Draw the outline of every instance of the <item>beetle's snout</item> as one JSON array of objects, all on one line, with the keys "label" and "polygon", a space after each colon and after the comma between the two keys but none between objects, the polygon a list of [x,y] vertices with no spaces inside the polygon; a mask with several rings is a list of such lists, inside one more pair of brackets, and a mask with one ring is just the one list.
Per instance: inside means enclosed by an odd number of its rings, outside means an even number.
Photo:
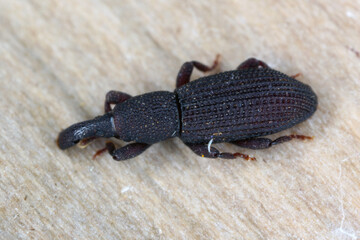
[{"label": "beetle's snout", "polygon": [[66,129],[61,132],[60,133],[57,140],[57,143],[60,149],[66,149],[71,147],[75,145],[81,141],[85,139],[86,142],[91,141],[91,140],[99,137],[103,137],[107,138],[115,136],[115,131],[113,125],[113,118],[111,112],[102,116],[97,117],[92,120],[77,123],[72,125]]},{"label": "beetle's snout", "polygon": [[75,145],[81,141],[79,140],[82,140],[81,136],[79,133],[79,126],[76,126],[79,124],[75,124],[66,129],[61,132],[60,133],[57,140],[57,143],[60,149],[66,149],[71,147]]}]

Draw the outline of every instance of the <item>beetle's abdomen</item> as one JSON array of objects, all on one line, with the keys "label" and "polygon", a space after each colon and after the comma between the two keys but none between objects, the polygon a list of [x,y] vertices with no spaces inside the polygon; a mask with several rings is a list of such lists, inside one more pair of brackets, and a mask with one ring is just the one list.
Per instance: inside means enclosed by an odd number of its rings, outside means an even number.
[{"label": "beetle's abdomen", "polygon": [[239,70],[226,72],[198,79],[187,84],[175,90],[178,95],[180,105],[181,117],[181,138],[184,142],[195,143],[204,143],[214,139],[214,142],[227,142],[272,134],[291,127],[303,121],[311,116],[317,108],[317,97],[310,87],[284,74],[269,68],[255,68],[253,69]]},{"label": "beetle's abdomen", "polygon": [[125,141],[132,141],[150,144],[158,142],[174,136],[178,136],[180,126],[178,109],[175,94],[171,92],[161,91],[156,91],[133,97],[120,104],[116,105],[113,111],[115,128],[119,138]]}]

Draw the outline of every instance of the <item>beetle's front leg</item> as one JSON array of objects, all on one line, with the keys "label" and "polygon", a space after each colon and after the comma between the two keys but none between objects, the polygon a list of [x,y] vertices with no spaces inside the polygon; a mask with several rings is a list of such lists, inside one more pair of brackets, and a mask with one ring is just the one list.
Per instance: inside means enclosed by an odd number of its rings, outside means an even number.
[{"label": "beetle's front leg", "polygon": [[217,54],[212,66],[210,67],[197,61],[195,61],[185,62],[180,69],[177,77],[176,84],[176,88],[178,88],[188,83],[190,80],[191,75],[194,67],[200,71],[205,72],[215,69],[218,64],[220,56],[221,55]]},{"label": "beetle's front leg", "polygon": [[105,151],[108,150],[109,154],[113,157],[114,160],[118,161],[127,160],[135,157],[139,155],[144,152],[147,148],[151,146],[150,144],[138,143],[132,143],[124,146],[120,148],[116,149],[115,146],[112,142],[107,142],[105,148],[98,151],[97,151],[93,157],[93,159],[100,154]]},{"label": "beetle's front leg", "polygon": [[255,58],[249,58],[239,65],[236,69],[238,70],[252,68],[257,68],[261,67],[265,68],[269,68],[269,66],[264,62]]},{"label": "beetle's front leg", "polygon": [[242,140],[230,142],[236,145],[244,148],[255,149],[263,149],[268,148],[275,145],[289,141],[293,139],[298,139],[303,140],[308,139],[312,139],[312,137],[301,135],[291,135],[287,136],[283,136],[278,138],[274,140],[272,140],[268,138],[257,138]]},{"label": "beetle's front leg", "polygon": [[197,144],[185,143],[193,152],[199,156],[209,158],[218,158],[231,159],[235,159],[236,157],[240,157],[246,160],[257,160],[253,157],[251,157],[245,154],[240,153],[236,152],[238,153],[219,152],[217,148],[211,147],[209,148],[208,144]]},{"label": "beetle's front leg", "polygon": [[105,102],[104,106],[105,112],[106,113],[112,110],[111,108],[111,104],[117,104],[125,101],[130,98],[131,98],[131,95],[118,91],[109,91],[106,95]]}]

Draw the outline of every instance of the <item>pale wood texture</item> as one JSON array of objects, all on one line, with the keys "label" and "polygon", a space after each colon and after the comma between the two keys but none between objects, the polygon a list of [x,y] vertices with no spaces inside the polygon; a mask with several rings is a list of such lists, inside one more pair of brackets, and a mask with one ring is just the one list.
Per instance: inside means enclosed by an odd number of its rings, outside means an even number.
[{"label": "pale wood texture", "polygon": [[[276,0],[260,1],[142,1],[0,0],[0,116],[0,239],[357,239],[360,235],[360,79],[360,2],[351,0],[337,1],[280,1]],[[105,144],[101,140],[84,149],[59,150],[55,143],[58,132],[71,124],[102,114],[104,96],[108,90],[117,89],[134,95],[156,90],[174,90],[176,73],[184,61],[197,60],[210,64],[218,52],[223,56],[218,71],[233,69],[248,57],[256,57],[265,61],[272,67],[288,74],[302,73],[300,80],[312,86],[319,98],[319,109],[311,119],[290,130],[272,137],[293,133],[315,136],[313,141],[294,141],[265,150],[256,151],[241,149],[241,151],[257,157],[257,161],[203,159],[195,156],[179,139],[168,140],[153,146],[139,157],[126,162],[115,162],[106,153],[94,162],[91,155]],[[229,151],[240,150],[234,146],[223,144],[218,148]],[[195,79],[203,74],[195,72]]]}]

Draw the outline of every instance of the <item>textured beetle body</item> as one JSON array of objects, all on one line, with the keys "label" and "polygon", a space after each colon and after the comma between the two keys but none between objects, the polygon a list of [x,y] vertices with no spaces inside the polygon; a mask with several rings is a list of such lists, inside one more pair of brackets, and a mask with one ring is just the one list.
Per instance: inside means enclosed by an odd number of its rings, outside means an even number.
[{"label": "textured beetle body", "polygon": [[145,94],[131,98],[121,104],[116,105],[113,110],[115,128],[119,138],[128,142],[132,141],[149,144],[153,144],[178,135],[180,127],[180,123],[177,100],[175,93],[164,91],[159,91]]},{"label": "textured beetle body", "polygon": [[[57,141],[60,148],[65,149],[77,144],[84,146],[94,139],[99,137],[106,138],[115,137],[131,143],[116,150],[114,143],[108,142],[105,148],[98,151],[94,156],[106,150],[112,155],[115,160],[125,160],[135,157],[143,152],[151,145],[169,138],[178,137],[198,155],[203,157],[231,159],[237,157],[241,157],[245,159],[254,159],[245,154],[221,152],[211,146],[212,143],[229,142],[242,147],[254,149],[262,149],[294,139],[306,139],[311,138],[301,135],[282,136],[274,140],[260,137],[275,133],[291,127],[307,119],[315,112],[317,105],[317,97],[309,86],[300,82],[295,79],[268,67],[266,63],[252,58],[244,62],[235,70],[208,76],[189,82],[194,67],[203,72],[209,71],[215,68],[218,62],[218,57],[211,68],[197,61],[185,62],[179,72],[176,83],[177,87],[174,92],[161,91],[148,93],[133,97],[125,93],[114,91],[107,92],[105,103],[105,115],[86,121],[74,124],[60,133]],[[112,110],[110,104],[116,104]]]},{"label": "textured beetle body", "polygon": [[278,132],[291,127],[305,120],[313,114],[316,109],[317,100],[316,96],[310,87],[284,74],[269,68],[261,68],[257,69],[251,68],[250,69],[238,70],[226,72],[198,79],[187,84],[179,88],[175,91],[178,95],[181,111],[181,121],[182,125],[180,136],[184,142],[193,143],[206,143],[214,138],[214,143],[219,142],[228,142],[268,135]]}]

